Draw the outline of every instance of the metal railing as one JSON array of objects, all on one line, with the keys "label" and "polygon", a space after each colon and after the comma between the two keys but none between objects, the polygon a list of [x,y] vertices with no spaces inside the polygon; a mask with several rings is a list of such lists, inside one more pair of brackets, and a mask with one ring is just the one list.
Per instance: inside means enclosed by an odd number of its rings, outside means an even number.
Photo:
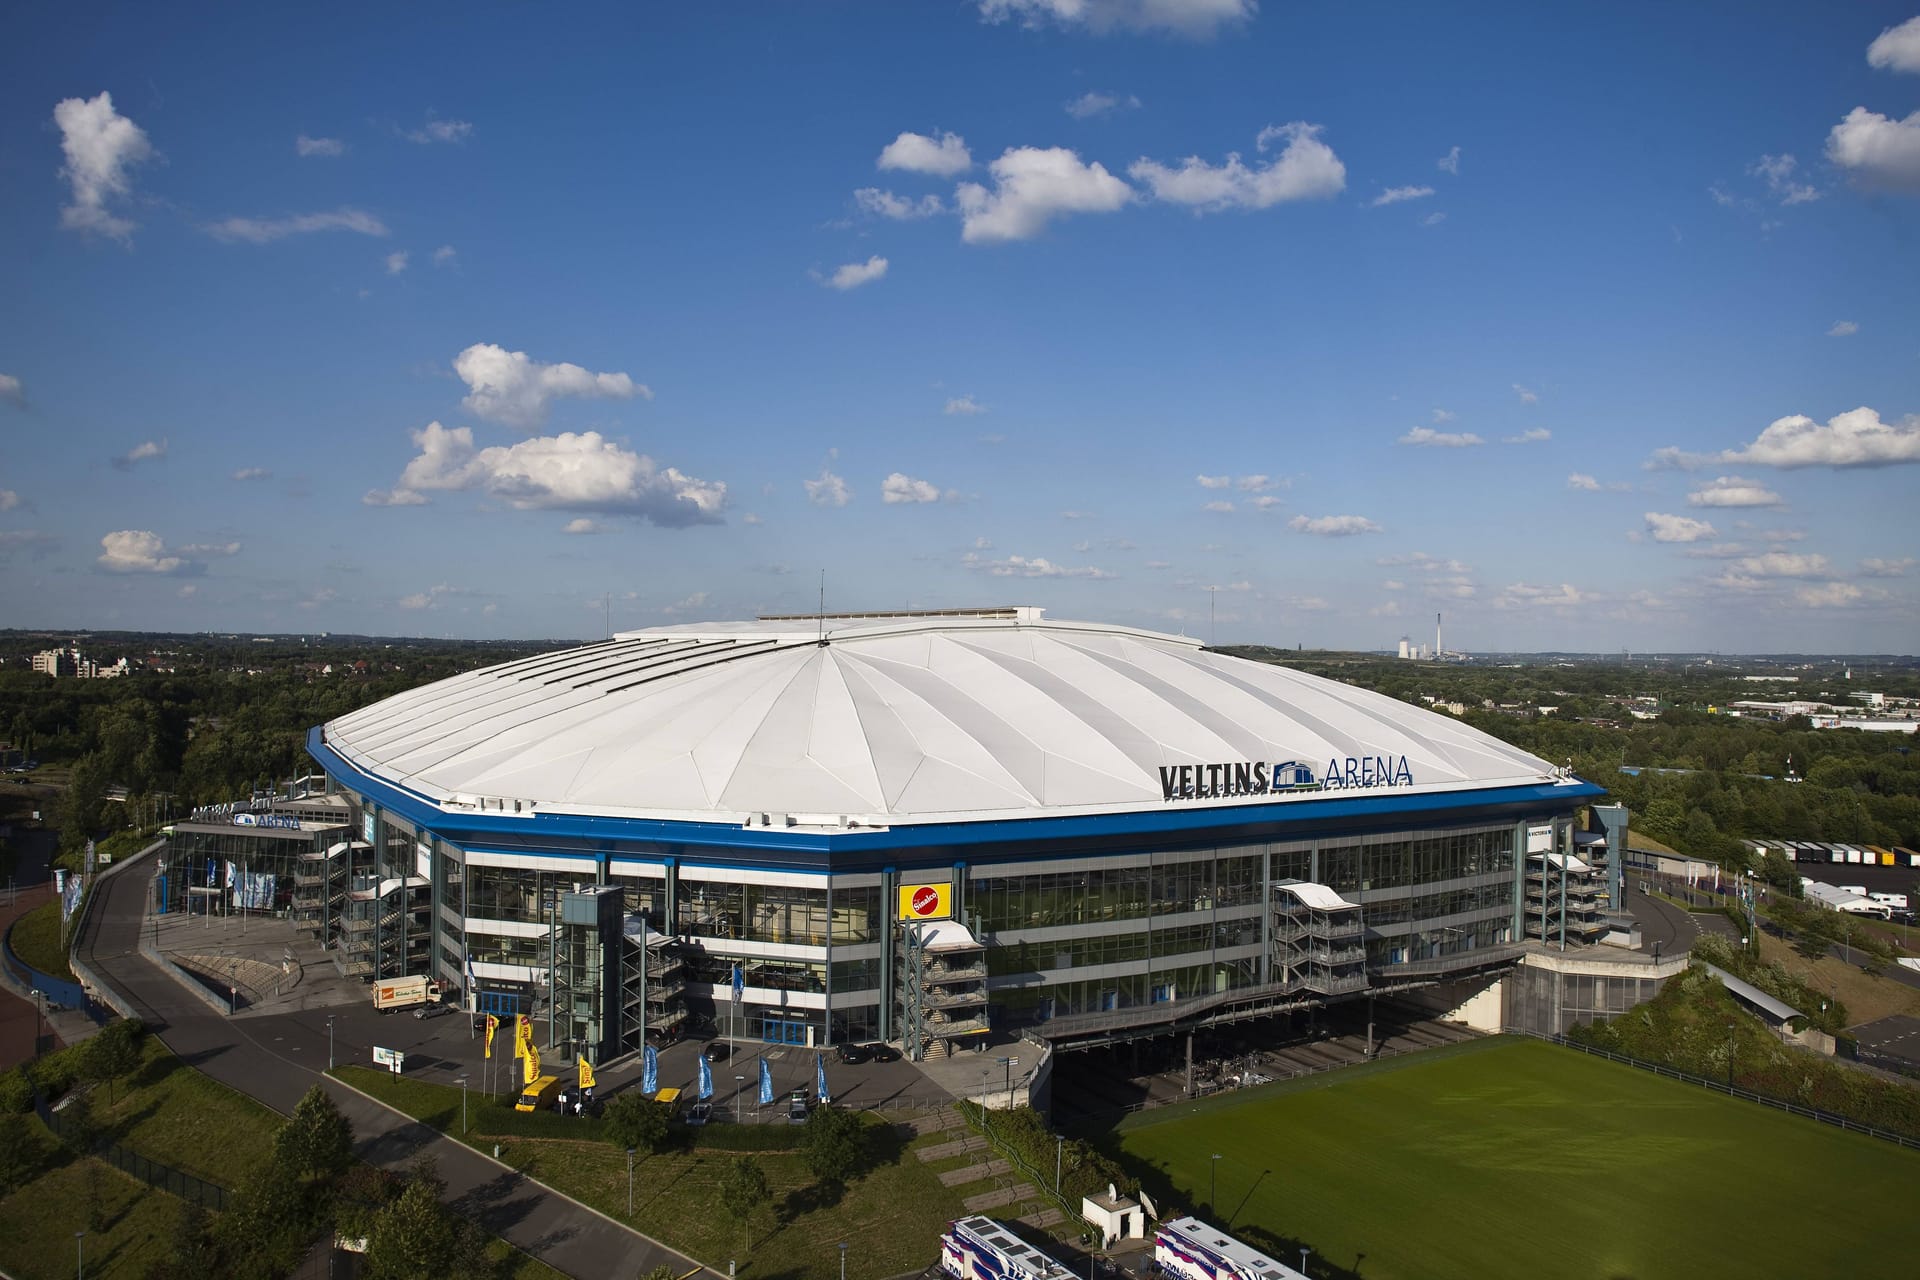
[{"label": "metal railing", "polygon": [[[160,1163],[117,1144],[103,1142],[96,1145],[89,1154],[150,1186],[214,1211],[222,1211],[226,1208],[228,1193],[224,1187]],[[43,1098],[36,1098],[36,1111],[51,1132],[64,1142],[68,1126],[64,1113],[48,1109]]]}]

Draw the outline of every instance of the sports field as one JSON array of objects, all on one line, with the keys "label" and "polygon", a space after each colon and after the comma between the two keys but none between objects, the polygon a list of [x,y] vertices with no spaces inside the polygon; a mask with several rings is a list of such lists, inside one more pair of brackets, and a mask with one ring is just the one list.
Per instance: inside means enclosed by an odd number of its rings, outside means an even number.
[{"label": "sports field", "polygon": [[[1477,1042],[1449,1055],[1410,1059],[1132,1117],[1112,1139],[1164,1214],[1190,1207],[1275,1257],[1298,1265],[1298,1245],[1313,1249],[1312,1275],[1404,1280],[1432,1277],[1541,1277],[1650,1280],[1732,1276],[1854,1276],[1916,1274],[1911,1190],[1920,1183],[1920,1154],[1542,1042],[1502,1039]],[[1207,1214],[1210,1156],[1217,1153],[1218,1214]]]}]

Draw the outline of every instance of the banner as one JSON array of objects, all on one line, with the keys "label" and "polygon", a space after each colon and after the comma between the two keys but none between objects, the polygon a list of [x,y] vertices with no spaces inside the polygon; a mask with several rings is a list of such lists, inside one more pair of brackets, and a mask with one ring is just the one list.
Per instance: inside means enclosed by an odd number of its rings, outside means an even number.
[{"label": "banner", "polygon": [[644,1062],[642,1086],[642,1094],[651,1095],[657,1092],[659,1087],[658,1072],[658,1057],[656,1049],[652,1046],[647,1046],[644,1051]]},{"label": "banner", "polygon": [[593,1066],[585,1058],[583,1054],[577,1057],[578,1084],[583,1089],[592,1089],[596,1082]]},{"label": "banner", "polygon": [[828,1087],[823,1054],[816,1053],[816,1092],[818,1102],[822,1105],[828,1104],[831,1100]]},{"label": "banner", "polygon": [[947,919],[951,917],[951,883],[903,885],[898,888],[896,918],[901,921]]},{"label": "banner", "polygon": [[538,1049],[529,1041],[526,1047],[526,1052],[524,1060],[525,1068],[525,1082],[529,1084],[540,1077],[540,1059]]},{"label": "banner", "polygon": [[742,1002],[744,991],[744,978],[742,967],[736,962],[732,968],[731,986],[733,1003],[737,1006]]},{"label": "banner", "polygon": [[491,1059],[491,1048],[498,1024],[498,1019],[495,1015],[487,1014],[485,1025],[485,1040],[483,1058]]},{"label": "banner", "polygon": [[515,1053],[516,1059],[524,1059],[532,1046],[532,1025],[530,1016],[523,1014],[517,1017]]},{"label": "banner", "polygon": [[712,1097],[714,1089],[711,1065],[703,1053],[698,1058],[698,1080],[696,1095],[699,1099],[707,1099]]},{"label": "banner", "polygon": [[759,1094],[759,1102],[763,1105],[772,1104],[774,1097],[770,1068],[764,1056],[760,1061],[759,1068],[760,1079]]}]

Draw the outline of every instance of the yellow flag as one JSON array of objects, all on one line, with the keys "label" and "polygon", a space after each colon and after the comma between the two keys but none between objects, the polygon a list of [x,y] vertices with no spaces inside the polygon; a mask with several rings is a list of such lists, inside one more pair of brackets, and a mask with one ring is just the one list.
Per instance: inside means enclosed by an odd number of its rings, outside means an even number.
[{"label": "yellow flag", "polygon": [[540,1061],[538,1049],[529,1041],[526,1046],[525,1061],[525,1073],[526,1079],[529,1083],[539,1078],[540,1074]]},{"label": "yellow flag", "polygon": [[519,1015],[517,1021],[515,1055],[517,1059],[524,1059],[532,1047],[532,1026],[530,1017],[526,1015]]},{"label": "yellow flag", "polygon": [[593,1068],[583,1055],[578,1057],[577,1065],[578,1073],[578,1082],[580,1087],[588,1089],[595,1087],[595,1077]]},{"label": "yellow flag", "polygon": [[498,1023],[498,1018],[488,1013],[486,1017],[485,1030],[485,1043],[483,1057],[490,1059],[491,1055],[491,1049]]}]

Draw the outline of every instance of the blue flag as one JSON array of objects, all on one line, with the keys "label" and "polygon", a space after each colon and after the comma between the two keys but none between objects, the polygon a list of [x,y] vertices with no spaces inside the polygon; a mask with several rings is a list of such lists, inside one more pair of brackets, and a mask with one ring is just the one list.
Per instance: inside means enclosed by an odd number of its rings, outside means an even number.
[{"label": "blue flag", "polygon": [[742,1001],[744,992],[744,976],[741,966],[736,963],[732,968],[731,986],[733,1003],[738,1004]]},{"label": "blue flag", "polygon": [[830,1103],[830,1097],[824,1063],[824,1055],[816,1052],[816,1090],[818,1102],[823,1105]]},{"label": "blue flag", "polygon": [[769,1066],[766,1060],[762,1058],[759,1065],[760,1076],[759,1101],[761,1105],[771,1104],[774,1099],[773,1085]]},{"label": "blue flag", "polygon": [[698,1080],[696,1095],[699,1099],[706,1099],[713,1096],[713,1080],[710,1063],[703,1054],[698,1057]]},{"label": "blue flag", "polygon": [[658,1091],[658,1061],[657,1050],[652,1046],[646,1046],[644,1053],[644,1063],[642,1089],[644,1094],[651,1095]]}]

